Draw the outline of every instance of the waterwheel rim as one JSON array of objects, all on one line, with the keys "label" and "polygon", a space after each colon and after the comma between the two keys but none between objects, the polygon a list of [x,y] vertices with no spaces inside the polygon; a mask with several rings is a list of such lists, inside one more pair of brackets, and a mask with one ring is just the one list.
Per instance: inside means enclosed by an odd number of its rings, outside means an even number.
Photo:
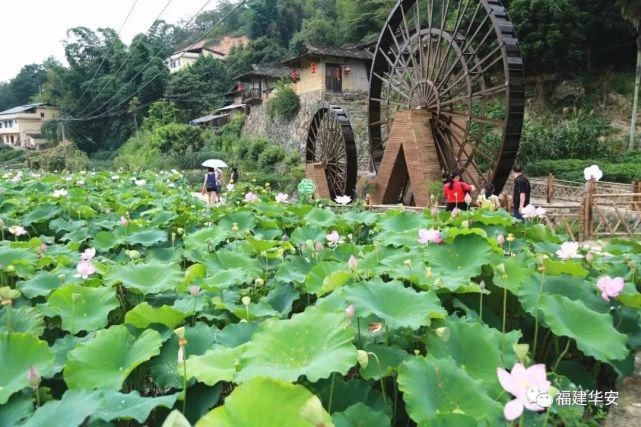
[{"label": "waterwheel rim", "polygon": [[517,155],[523,122],[524,100],[523,64],[516,34],[505,9],[498,0],[400,0],[387,19],[378,41],[370,74],[370,93],[368,113],[371,157],[376,170],[380,166],[395,111],[420,109],[429,111],[429,123],[434,139],[441,168],[445,173],[455,169],[463,170],[466,178],[479,188],[491,181],[499,192],[506,182]]},{"label": "waterwheel rim", "polygon": [[322,164],[325,169],[331,198],[347,195],[353,198],[355,191],[358,171],[356,143],[350,121],[342,108],[332,105],[318,110],[311,121],[306,144],[306,164]]}]

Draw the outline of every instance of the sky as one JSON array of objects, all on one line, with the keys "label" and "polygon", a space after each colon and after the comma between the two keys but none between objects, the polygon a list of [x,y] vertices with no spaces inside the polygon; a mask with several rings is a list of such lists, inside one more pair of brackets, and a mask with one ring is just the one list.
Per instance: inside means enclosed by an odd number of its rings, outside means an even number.
[{"label": "sky", "polygon": [[[66,37],[67,29],[78,26],[83,26],[93,29],[108,27],[118,30],[122,25],[135,0],[7,0],[0,2],[0,13],[2,20],[0,27],[0,44],[2,48],[2,58],[0,62],[0,81],[7,81],[14,77],[24,65],[41,62],[52,55],[64,63],[64,50],[62,42]],[[169,0],[139,0],[121,33],[121,37],[126,44],[137,34],[146,31]],[[206,0],[173,0],[161,18],[170,23],[175,23],[182,19],[189,19],[205,4]],[[212,0],[205,10],[211,10],[218,1]]]}]

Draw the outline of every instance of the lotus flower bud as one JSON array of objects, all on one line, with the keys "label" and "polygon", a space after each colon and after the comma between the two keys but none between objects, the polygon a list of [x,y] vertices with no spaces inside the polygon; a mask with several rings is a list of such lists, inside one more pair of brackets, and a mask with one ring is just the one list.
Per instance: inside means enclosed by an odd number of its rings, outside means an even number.
[{"label": "lotus flower bud", "polygon": [[180,364],[184,363],[184,346],[182,345],[180,345],[178,350],[177,357],[177,363]]},{"label": "lotus flower bud", "polygon": [[141,258],[141,255],[139,251],[135,250],[126,250],[125,252],[130,259],[132,260],[136,260]]},{"label": "lotus flower bud", "polygon": [[435,330],[436,335],[442,340],[446,342],[448,341],[451,335],[451,330],[447,327],[440,327]]},{"label": "lotus flower bud", "polygon": [[258,278],[256,279],[255,279],[254,283],[256,287],[262,287],[264,284],[265,283],[263,279],[262,278]]},{"label": "lotus flower bud", "polygon": [[523,365],[527,365],[528,358],[529,346],[528,344],[516,344],[512,347],[519,360]]},{"label": "lotus flower bud", "polygon": [[6,271],[10,273],[12,273],[16,271],[15,266],[11,265],[10,265],[6,267]]},{"label": "lotus flower bud", "polygon": [[182,236],[184,233],[184,228],[178,228],[176,231],[178,236]]},{"label": "lotus flower bud", "polygon": [[249,306],[251,302],[251,298],[248,296],[243,296],[241,300],[242,304],[247,307],[248,306]]},{"label": "lotus flower bud", "polygon": [[465,220],[461,222],[461,228],[465,229],[469,228],[469,226],[470,224],[468,220]]},{"label": "lotus flower bud", "polygon": [[191,286],[190,289],[190,293],[193,297],[197,297],[199,296],[201,291],[200,287],[196,286]]},{"label": "lotus flower bud", "polygon": [[486,285],[484,281],[481,281],[479,285],[480,289],[483,289],[481,290],[485,289]]},{"label": "lotus flower bud", "polygon": [[499,234],[496,239],[498,244],[500,245],[504,245],[506,241],[505,236],[503,234]]},{"label": "lotus flower bud", "polygon": [[238,224],[237,223],[233,223],[232,226],[231,231],[234,232],[238,232],[239,230]]},{"label": "lotus flower bud", "polygon": [[346,315],[351,319],[353,318],[355,313],[355,309],[354,305],[349,305],[345,310]]},{"label": "lotus flower bud", "polygon": [[32,367],[29,368],[28,373],[27,375],[30,386],[36,389],[38,388],[41,382],[41,376],[36,368],[32,366]]},{"label": "lotus flower bud", "polygon": [[[320,242],[316,242],[315,247],[316,252],[320,252],[322,251],[324,247],[322,243],[322,242],[318,241]],[[308,246],[312,246],[311,244]]]},{"label": "lotus flower bud", "polygon": [[182,327],[175,329],[174,332],[178,337],[180,339],[184,339],[185,337],[185,327]]},{"label": "lotus flower bud", "polygon": [[451,213],[451,217],[454,218],[456,218],[459,214],[459,210],[458,208],[454,208]]},{"label": "lotus flower bud", "polygon": [[590,251],[586,254],[585,258],[588,262],[592,262],[594,259],[594,253]]},{"label": "lotus flower bud", "polygon": [[628,264],[628,266],[632,271],[636,271],[637,268],[635,262],[633,261],[628,261],[627,266]]},{"label": "lotus flower bud", "polygon": [[501,274],[505,274],[506,272],[505,265],[502,263],[496,266],[497,273],[498,271]]},{"label": "lotus flower bud", "polygon": [[348,261],[348,266],[350,270],[355,271],[358,267],[358,261],[354,255],[351,255]]},{"label": "lotus flower bud", "polygon": [[410,268],[412,265],[412,263],[410,259],[406,259],[403,264],[407,267]]},{"label": "lotus flower bud", "polygon": [[433,217],[439,216],[438,215],[440,212],[438,208],[436,207],[435,207],[431,209],[431,213]]},{"label": "lotus flower bud", "polygon": [[472,204],[473,201],[471,195],[468,193],[467,193],[464,199],[464,202],[468,205]]},{"label": "lotus flower bud", "polygon": [[362,350],[357,350],[357,360],[362,369],[366,369],[368,365],[369,359],[368,353]]}]

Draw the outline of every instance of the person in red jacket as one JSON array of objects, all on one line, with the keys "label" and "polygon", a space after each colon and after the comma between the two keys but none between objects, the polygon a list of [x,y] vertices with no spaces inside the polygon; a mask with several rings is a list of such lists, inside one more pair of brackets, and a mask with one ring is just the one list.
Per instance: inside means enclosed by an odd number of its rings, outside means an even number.
[{"label": "person in red jacket", "polygon": [[444,196],[447,201],[447,211],[453,211],[455,207],[461,210],[468,210],[468,203],[465,202],[466,195],[476,190],[475,187],[464,182],[461,175],[460,171],[454,170],[450,175],[448,180],[444,185]]}]

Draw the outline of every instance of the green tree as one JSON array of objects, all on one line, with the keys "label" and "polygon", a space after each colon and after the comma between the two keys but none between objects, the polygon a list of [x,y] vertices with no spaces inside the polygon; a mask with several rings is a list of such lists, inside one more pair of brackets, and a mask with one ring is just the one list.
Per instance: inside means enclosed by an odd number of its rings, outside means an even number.
[{"label": "green tree", "polygon": [[530,72],[541,72],[560,71],[568,69],[579,64],[583,55],[583,48],[585,40],[584,25],[586,16],[578,6],[575,0],[511,0],[510,5],[510,15],[517,29],[522,52],[527,68]]},{"label": "green tree", "polygon": [[224,99],[223,94],[229,91],[229,84],[230,80],[224,62],[209,56],[201,56],[196,63],[172,75],[166,93],[167,98],[171,99],[185,118],[192,119],[207,114],[224,105]]},{"label": "green tree", "polygon": [[182,124],[173,123],[158,128],[154,131],[153,140],[153,144],[163,153],[180,157],[184,156],[189,152],[194,153],[202,149],[204,142],[202,131],[200,128]]},{"label": "green tree", "polygon": [[172,102],[163,100],[152,103],[149,109],[148,115],[144,120],[142,128],[147,131],[153,131],[158,128],[171,124],[177,123],[178,111],[176,107]]}]

